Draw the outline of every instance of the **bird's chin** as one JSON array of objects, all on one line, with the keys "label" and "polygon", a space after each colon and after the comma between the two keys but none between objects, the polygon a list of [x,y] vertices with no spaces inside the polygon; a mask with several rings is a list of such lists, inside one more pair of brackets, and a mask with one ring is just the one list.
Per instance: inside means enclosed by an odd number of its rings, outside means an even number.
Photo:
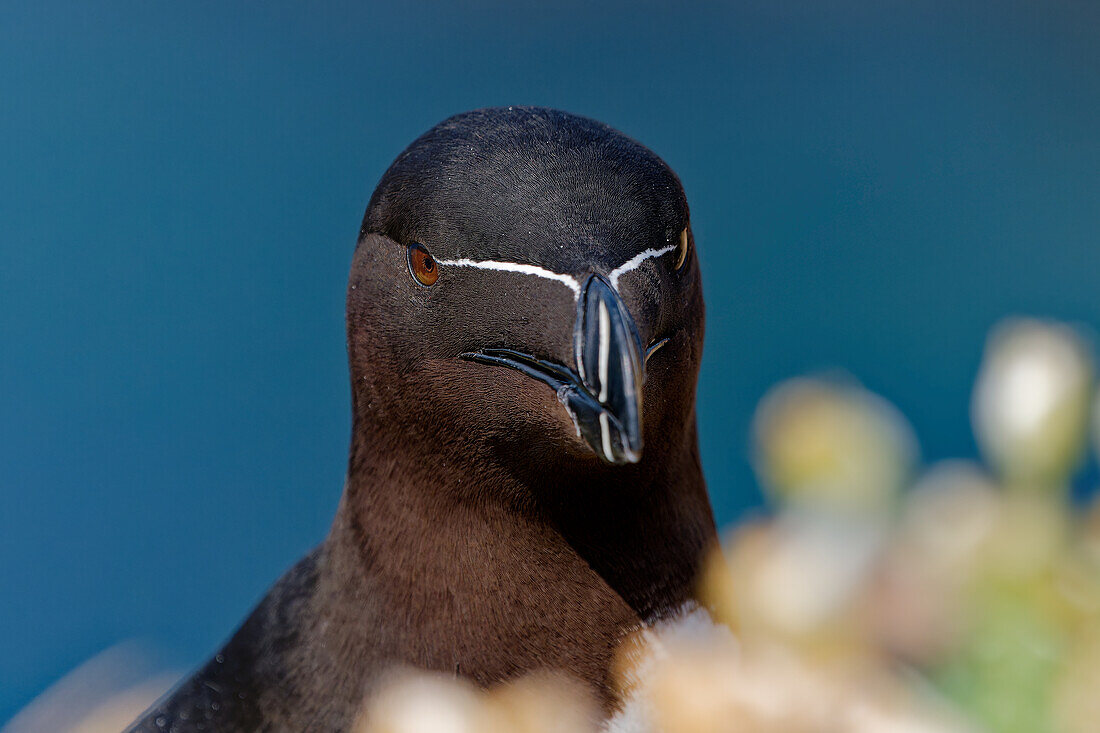
[{"label": "bird's chin", "polygon": [[547,385],[555,391],[558,400],[570,416],[578,437],[604,462],[615,465],[638,463],[642,454],[641,422],[626,424],[586,388],[580,376],[567,367],[510,349],[492,348],[462,353],[460,357],[468,361],[486,365],[506,367],[520,372]]}]

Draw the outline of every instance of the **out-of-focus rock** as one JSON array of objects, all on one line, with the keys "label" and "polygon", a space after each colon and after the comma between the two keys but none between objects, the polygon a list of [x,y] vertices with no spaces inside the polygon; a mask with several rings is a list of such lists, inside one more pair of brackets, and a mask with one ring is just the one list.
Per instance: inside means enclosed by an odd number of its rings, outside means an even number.
[{"label": "out-of-focus rock", "polygon": [[154,661],[156,655],[136,642],[124,642],[100,653],[82,664],[46,690],[4,726],[3,733],[119,733],[180,679],[178,673],[165,670]]},{"label": "out-of-focus rock", "polygon": [[735,640],[724,626],[701,624],[696,613],[684,623],[667,625],[642,633],[637,640],[628,707],[631,727],[611,725],[612,733],[881,733],[953,733],[968,730],[931,692],[900,676],[872,656],[856,653],[823,656],[763,639]]},{"label": "out-of-focus rock", "polygon": [[381,684],[366,703],[364,717],[357,724],[357,733],[475,733],[480,704],[479,693],[472,685],[455,677],[406,670],[396,672]]},{"label": "out-of-focus rock", "polygon": [[487,695],[479,712],[477,730],[481,733],[597,733],[600,727],[601,713],[591,693],[576,681],[560,674],[536,673],[493,689]]},{"label": "out-of-focus rock", "polygon": [[546,673],[534,674],[482,691],[465,681],[452,676],[409,670],[399,670],[383,681],[365,703],[363,715],[356,728],[357,733],[598,733],[602,714],[590,692],[579,683],[562,674]]}]

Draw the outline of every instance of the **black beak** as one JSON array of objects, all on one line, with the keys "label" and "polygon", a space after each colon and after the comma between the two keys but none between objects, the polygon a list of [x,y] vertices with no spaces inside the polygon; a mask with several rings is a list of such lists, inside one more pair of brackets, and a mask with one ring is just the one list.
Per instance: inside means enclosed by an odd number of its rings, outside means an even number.
[{"label": "black beak", "polygon": [[633,320],[618,294],[602,276],[592,274],[584,284],[579,298],[574,330],[574,353],[576,371],[510,349],[488,349],[461,354],[462,358],[481,363],[505,366],[518,370],[551,386],[572,416],[579,434],[602,459],[613,464],[637,463],[642,455],[642,388],[645,360],[640,338]]},{"label": "black beak", "polygon": [[644,358],[640,339],[634,322],[618,294],[603,277],[592,275],[585,283],[578,304],[578,313],[574,328],[574,349],[577,368],[583,384],[600,405],[601,410],[597,416],[598,432],[592,435],[583,435],[597,452],[611,463],[638,462],[642,451],[642,386],[644,375]]}]

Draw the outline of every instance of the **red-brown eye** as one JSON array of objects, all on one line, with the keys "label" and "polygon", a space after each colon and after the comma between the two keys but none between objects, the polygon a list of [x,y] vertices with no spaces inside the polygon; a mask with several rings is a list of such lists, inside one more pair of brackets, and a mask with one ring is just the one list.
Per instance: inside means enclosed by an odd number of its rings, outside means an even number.
[{"label": "red-brown eye", "polygon": [[679,243],[676,252],[675,270],[680,270],[686,261],[689,250],[690,243],[688,229],[686,227],[681,233]]},{"label": "red-brown eye", "polygon": [[410,272],[419,284],[426,286],[432,286],[439,278],[439,267],[437,263],[424,246],[418,243],[413,243],[408,248],[407,253],[408,265]]}]

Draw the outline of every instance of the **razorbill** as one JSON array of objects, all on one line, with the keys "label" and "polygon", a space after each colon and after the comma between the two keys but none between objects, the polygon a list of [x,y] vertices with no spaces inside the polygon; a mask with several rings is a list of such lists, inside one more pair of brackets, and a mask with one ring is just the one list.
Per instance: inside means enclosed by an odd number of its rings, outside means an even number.
[{"label": "razorbill", "polygon": [[395,664],[460,675],[486,687],[540,668],[563,670],[591,685],[610,712],[617,705],[609,671],[614,648],[625,634],[692,601],[703,557],[717,542],[697,447],[695,396],[704,330],[703,295],[685,195],[675,172],[646,147],[599,122],[547,108],[511,107],[471,111],[445,120],[411,144],[384,174],[366,209],[350,270],[346,315],[353,416],[346,484],[331,531],[321,545],[283,576],[219,652],[134,723],[132,731],[348,730],[379,675]]}]

